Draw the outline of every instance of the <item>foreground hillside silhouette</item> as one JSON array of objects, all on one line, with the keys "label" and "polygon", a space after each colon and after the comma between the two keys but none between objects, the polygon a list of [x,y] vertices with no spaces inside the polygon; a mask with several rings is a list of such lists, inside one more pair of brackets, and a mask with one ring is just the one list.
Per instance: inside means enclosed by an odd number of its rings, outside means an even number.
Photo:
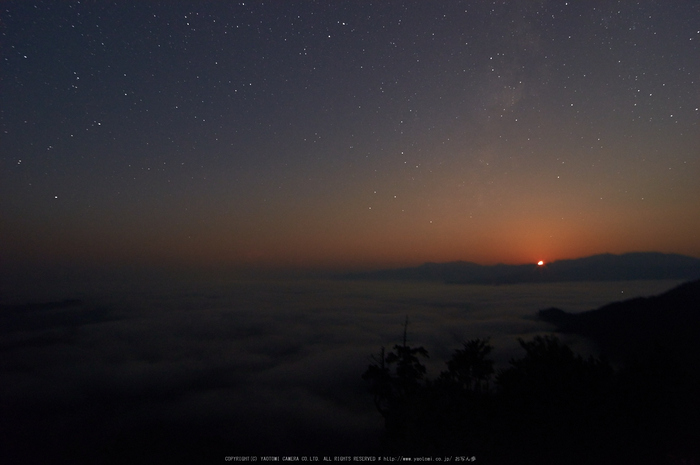
[{"label": "foreground hillside silhouette", "polygon": [[606,356],[622,362],[630,361],[652,350],[663,349],[672,358],[697,368],[700,364],[700,279],[683,284],[660,295],[646,298],[642,297],[608,304],[598,309],[576,314],[571,314],[556,308],[541,310],[538,314],[540,319],[554,324],[560,333],[574,333],[588,338],[595,342]]},{"label": "foreground hillside silhouette", "polygon": [[[604,315],[615,321],[621,312],[629,321],[635,321],[633,311],[625,305],[605,307],[592,315],[602,320],[599,327],[591,316],[582,316],[580,321],[564,316],[561,324],[571,331],[576,320],[588,335],[604,335],[618,347],[629,341],[634,350],[623,361],[613,365],[604,357],[583,359],[553,335],[519,341],[526,355],[512,360],[507,368],[497,371],[489,358],[492,348],[487,340],[477,339],[465,342],[446,363],[447,367],[436,379],[427,379],[425,366],[420,361],[429,356],[425,347],[410,347],[405,339],[387,354],[383,349],[363,374],[377,409],[384,419],[385,431],[382,440],[382,452],[407,455],[448,455],[475,456],[479,462],[504,464],[543,463],[592,464],[608,463],[679,464],[700,463],[700,376],[698,372],[696,342],[690,338],[672,339],[672,332],[694,311],[695,323],[700,308],[694,301],[699,283],[690,283],[660,297],[645,299],[648,315],[640,316],[644,326],[655,321],[665,335],[661,339],[637,329],[624,330],[624,324],[606,331],[604,327],[609,321]],[[544,313],[562,318],[563,312],[549,310]],[[666,319],[660,314],[665,307]]]}]

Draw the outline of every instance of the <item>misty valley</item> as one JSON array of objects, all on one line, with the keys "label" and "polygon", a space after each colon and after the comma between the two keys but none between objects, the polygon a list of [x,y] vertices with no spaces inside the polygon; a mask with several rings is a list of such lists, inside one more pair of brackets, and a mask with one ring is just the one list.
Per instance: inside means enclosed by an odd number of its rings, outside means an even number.
[{"label": "misty valley", "polygon": [[[405,282],[336,281],[325,280],[181,282],[140,280],[140,284],[96,292],[88,287],[47,291],[41,304],[20,293],[2,307],[0,336],[3,446],[5,455],[29,464],[43,461],[49,451],[57,461],[117,463],[143,463],[156,457],[183,464],[196,458],[218,460],[231,454],[375,454],[404,443],[388,440],[385,418],[377,412],[369,383],[361,377],[383,346],[388,354],[406,333],[406,347],[425,347],[430,357],[418,357],[427,380],[437,380],[456,350],[467,341],[488,338],[494,374],[509,368],[511,361],[526,355],[518,340],[530,341],[553,334],[556,327],[538,317],[538,310],[556,307],[576,315],[617,300],[662,293],[681,283],[671,280],[529,284],[495,286]],[[583,357],[598,356],[599,346],[569,331],[558,335],[560,343]],[[414,447],[434,454],[434,446],[412,439]],[[463,443],[485,454],[486,442],[477,448],[473,439]],[[499,441],[510,441],[505,431]],[[423,431],[428,438],[436,429]]]}]

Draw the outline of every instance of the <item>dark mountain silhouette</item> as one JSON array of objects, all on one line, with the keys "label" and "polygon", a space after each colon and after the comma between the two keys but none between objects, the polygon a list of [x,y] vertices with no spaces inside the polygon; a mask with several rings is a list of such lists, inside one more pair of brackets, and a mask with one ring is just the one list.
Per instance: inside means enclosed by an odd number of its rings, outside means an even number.
[{"label": "dark mountain silhouette", "polygon": [[429,380],[421,360],[429,357],[426,348],[397,344],[388,354],[383,347],[363,375],[378,411],[384,419],[385,428],[381,439],[379,455],[473,456],[488,463],[509,464],[676,464],[700,463],[700,405],[697,394],[700,378],[692,367],[682,368],[664,354],[652,350],[632,363],[615,368],[604,358],[583,358],[554,336],[536,336],[532,341],[518,340],[526,356],[511,359],[508,367],[496,371],[489,355],[492,349],[488,340],[478,339],[464,342],[462,349],[457,349],[438,378]]},{"label": "dark mountain silhouette", "polygon": [[652,350],[661,349],[684,363],[696,363],[700,361],[700,341],[697,336],[700,332],[700,279],[683,284],[660,295],[646,298],[641,297],[608,304],[598,309],[576,314],[570,314],[560,309],[554,308],[539,311],[539,318],[555,325],[559,332],[579,334],[596,342],[604,353],[618,359],[629,359]]},{"label": "dark mountain silhouette", "polygon": [[455,351],[438,378],[429,380],[420,358],[428,358],[426,348],[407,346],[404,328],[404,341],[387,354],[383,347],[363,375],[385,424],[380,453],[388,455],[471,455],[498,464],[611,464],[624,463],[651,464],[677,464],[700,463],[700,376],[697,369],[700,358],[700,346],[697,336],[700,326],[700,280],[686,283],[658,296],[611,303],[598,309],[578,314],[570,314],[555,308],[539,311],[540,318],[556,325],[561,332],[577,333],[595,340],[604,350],[600,357],[581,357],[554,335],[536,336],[532,341],[518,340],[526,356],[511,359],[508,367],[495,370],[489,355],[492,349],[488,339],[471,340]]},{"label": "dark mountain silhouette", "polygon": [[392,280],[430,281],[456,284],[499,284],[594,281],[638,280],[647,279],[700,279],[700,259],[676,254],[666,254],[654,252],[639,252],[619,255],[609,254],[596,255],[584,258],[557,261],[540,266],[535,264],[513,265],[500,264],[487,266],[469,262],[426,263],[417,267],[393,269],[342,275],[341,279]]}]

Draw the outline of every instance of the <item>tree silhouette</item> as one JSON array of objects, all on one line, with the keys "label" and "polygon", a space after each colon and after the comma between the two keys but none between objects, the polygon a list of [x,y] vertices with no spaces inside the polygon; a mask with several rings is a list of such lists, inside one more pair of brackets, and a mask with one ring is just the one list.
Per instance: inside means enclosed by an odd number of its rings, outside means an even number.
[{"label": "tree silhouette", "polygon": [[[376,408],[385,418],[394,404],[405,402],[411,397],[415,396],[419,389],[426,372],[426,367],[419,361],[418,356],[429,357],[427,350],[423,346],[414,348],[407,345],[407,336],[408,316],[404,324],[403,341],[401,345],[395,345],[392,352],[386,355],[384,346],[378,356],[372,356],[373,361],[362,376],[363,379],[370,382],[370,391],[373,395]],[[394,367],[393,374],[390,368]]]},{"label": "tree silhouette", "polygon": [[610,415],[609,402],[613,381],[613,369],[607,362],[592,358],[585,360],[553,336],[538,336],[528,342],[518,339],[526,354],[523,358],[511,360],[509,368],[499,373],[496,378],[498,393],[499,416],[504,426],[503,436],[509,438],[509,442],[530,457],[549,462],[566,461],[570,463],[587,463],[595,449],[589,444],[596,444],[598,451],[609,448]]},{"label": "tree silhouette", "polygon": [[373,395],[373,400],[376,408],[383,417],[386,417],[389,411],[389,404],[390,400],[393,395],[392,388],[392,378],[389,369],[386,365],[385,348],[382,346],[379,356],[371,355],[373,361],[362,376],[362,379],[370,382],[369,392]]},{"label": "tree silhouette", "polygon": [[423,347],[410,347],[407,343],[407,336],[408,316],[404,324],[403,340],[401,345],[395,345],[392,352],[386,354],[383,346],[379,356],[372,356],[373,362],[361,377],[371,383],[369,389],[373,396],[376,408],[384,418],[387,442],[390,448],[394,447],[406,450],[418,435],[421,427],[421,411],[426,403],[419,400],[419,395],[423,394],[423,380],[426,373],[426,368],[420,361],[419,356],[428,357],[428,351]]},{"label": "tree silhouette", "polygon": [[403,341],[402,345],[394,345],[394,352],[389,353],[386,358],[386,364],[396,364],[396,370],[395,383],[400,392],[401,396],[415,395],[426,373],[426,367],[419,362],[418,355],[428,358],[429,356],[427,350],[422,346],[414,348],[407,345],[407,334],[408,318],[407,316],[404,324]]},{"label": "tree silhouette", "polygon": [[537,336],[532,341],[518,340],[526,355],[514,359],[493,378],[493,362],[487,358],[493,349],[487,340],[477,339],[465,342],[461,349],[455,350],[443,371],[434,383],[429,380],[419,357],[428,355],[424,347],[412,348],[406,344],[406,321],[403,344],[394,346],[393,352],[374,359],[363,376],[371,385],[377,407],[384,418],[386,428],[382,445],[383,452],[409,454],[477,456],[491,463],[518,464],[565,463],[571,464],[656,463],[698,463],[700,427],[697,393],[700,389],[700,376],[691,369],[683,369],[658,350],[644,355],[641,360],[616,370],[604,359],[590,357],[585,360],[554,336]]},{"label": "tree silhouette", "polygon": [[494,372],[493,361],[487,358],[493,349],[489,343],[489,339],[475,339],[463,343],[463,349],[454,351],[451,359],[447,363],[448,371],[441,373],[440,378],[442,381],[453,385],[459,389],[470,392],[487,392],[489,389],[489,381]]}]

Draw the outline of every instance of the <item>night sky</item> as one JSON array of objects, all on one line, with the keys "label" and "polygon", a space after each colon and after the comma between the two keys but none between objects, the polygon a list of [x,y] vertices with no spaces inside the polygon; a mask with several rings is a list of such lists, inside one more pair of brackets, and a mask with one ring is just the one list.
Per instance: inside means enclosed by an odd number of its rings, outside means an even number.
[{"label": "night sky", "polygon": [[697,1],[482,1],[64,2],[4,1],[0,8],[0,257],[6,264],[179,265],[342,270],[416,264],[426,261],[466,260],[481,263],[530,263],[609,252],[658,251],[700,256],[700,8]]}]

